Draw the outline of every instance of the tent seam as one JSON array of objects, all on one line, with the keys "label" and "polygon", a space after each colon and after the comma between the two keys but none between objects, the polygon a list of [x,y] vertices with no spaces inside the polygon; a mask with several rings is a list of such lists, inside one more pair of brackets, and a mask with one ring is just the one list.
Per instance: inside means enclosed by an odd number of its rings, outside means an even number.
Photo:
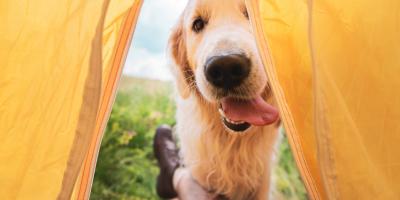
[{"label": "tent seam", "polygon": [[[313,78],[314,104],[314,118],[316,134],[317,139],[317,143],[318,153],[322,153],[320,152],[323,151],[328,155],[326,158],[319,161],[319,165],[321,166],[320,172],[323,179],[323,185],[327,196],[331,199],[338,199],[338,195],[337,188],[331,182],[331,178],[327,177],[326,171],[331,171],[329,172],[334,173],[333,167],[329,167],[326,162],[328,160],[329,165],[333,166],[335,162],[328,144],[329,139],[327,135],[318,134],[318,132],[321,128],[321,126],[318,126],[317,120],[320,106],[317,105],[322,103],[319,99],[318,93],[319,94],[317,86],[319,79],[317,73],[317,67],[315,57],[313,34],[314,17],[313,12],[314,0],[308,0],[308,8],[309,12],[308,19],[309,26],[308,27],[308,41],[311,54],[311,62],[313,73]],[[321,168],[325,168],[326,172]]]}]

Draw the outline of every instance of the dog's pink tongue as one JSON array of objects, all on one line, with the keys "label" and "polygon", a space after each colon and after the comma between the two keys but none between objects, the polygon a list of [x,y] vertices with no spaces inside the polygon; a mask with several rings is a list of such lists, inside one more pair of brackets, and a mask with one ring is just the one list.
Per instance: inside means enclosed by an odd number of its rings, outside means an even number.
[{"label": "dog's pink tongue", "polygon": [[244,121],[250,124],[257,126],[262,126],[270,124],[274,122],[278,119],[279,114],[277,109],[266,102],[265,103],[264,99],[260,96],[253,99],[247,100],[237,100],[230,98],[226,98],[222,99],[222,108],[227,118],[234,121]]}]

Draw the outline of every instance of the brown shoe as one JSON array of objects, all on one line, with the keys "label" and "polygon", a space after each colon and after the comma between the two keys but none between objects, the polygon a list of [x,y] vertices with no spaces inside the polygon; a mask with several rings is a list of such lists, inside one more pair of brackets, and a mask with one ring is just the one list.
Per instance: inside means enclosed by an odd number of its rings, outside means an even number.
[{"label": "brown shoe", "polygon": [[179,151],[174,141],[172,136],[172,132],[171,128],[167,125],[161,125],[156,131],[154,139],[153,148],[155,156],[158,161],[158,164],[160,168],[160,172],[157,178],[157,182],[156,189],[158,195],[162,198],[169,199],[177,197],[177,194],[173,186],[173,176],[175,171],[179,166],[179,157],[178,153]]}]

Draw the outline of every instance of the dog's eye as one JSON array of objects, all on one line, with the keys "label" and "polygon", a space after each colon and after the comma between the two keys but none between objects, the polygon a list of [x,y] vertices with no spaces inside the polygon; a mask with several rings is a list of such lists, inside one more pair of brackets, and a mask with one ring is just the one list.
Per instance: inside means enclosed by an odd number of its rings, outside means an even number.
[{"label": "dog's eye", "polygon": [[203,30],[206,24],[206,22],[201,18],[196,18],[198,19],[194,20],[192,27],[193,31],[197,33],[198,33],[202,30]]},{"label": "dog's eye", "polygon": [[244,9],[243,14],[247,19],[249,19],[249,15],[247,10],[245,10]]}]

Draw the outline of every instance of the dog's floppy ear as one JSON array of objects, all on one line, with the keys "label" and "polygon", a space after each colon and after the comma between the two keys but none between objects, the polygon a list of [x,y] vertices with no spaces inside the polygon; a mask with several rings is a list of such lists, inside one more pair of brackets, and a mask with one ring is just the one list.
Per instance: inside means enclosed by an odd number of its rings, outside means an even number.
[{"label": "dog's floppy ear", "polygon": [[181,97],[185,99],[189,97],[191,90],[190,84],[192,84],[192,79],[194,78],[193,73],[189,65],[187,58],[187,53],[185,41],[185,37],[183,27],[183,21],[181,16],[179,23],[175,26],[169,39],[169,51],[171,55],[174,62],[173,71],[176,77],[176,83]]}]

